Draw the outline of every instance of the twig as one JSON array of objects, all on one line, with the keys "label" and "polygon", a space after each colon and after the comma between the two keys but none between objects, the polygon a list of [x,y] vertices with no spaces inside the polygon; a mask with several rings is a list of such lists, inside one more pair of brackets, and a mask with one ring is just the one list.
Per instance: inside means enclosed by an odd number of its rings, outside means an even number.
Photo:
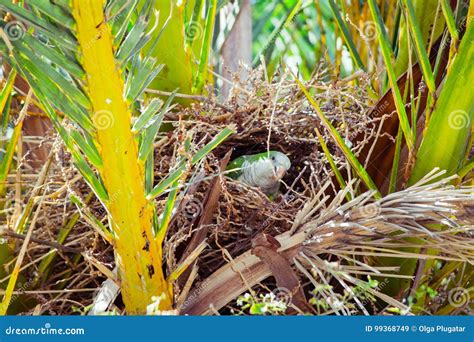
[{"label": "twig", "polygon": [[[206,102],[214,104],[219,107],[227,111],[232,112],[235,110],[217,101],[214,101],[208,97],[197,95],[192,95],[179,93],[175,93],[175,97],[180,98],[193,100],[201,102]],[[148,93],[154,94],[162,96],[171,96],[173,93],[169,92],[151,89],[144,90]]]},{"label": "twig", "polygon": [[[81,252],[83,251],[77,249],[62,245],[56,242],[44,240],[32,237],[29,240],[35,243],[51,247],[61,251],[79,254],[83,253]],[[27,239],[25,234],[19,234],[12,231],[8,229],[2,229],[4,230],[0,230],[0,236],[6,236],[17,239],[23,240]]]}]

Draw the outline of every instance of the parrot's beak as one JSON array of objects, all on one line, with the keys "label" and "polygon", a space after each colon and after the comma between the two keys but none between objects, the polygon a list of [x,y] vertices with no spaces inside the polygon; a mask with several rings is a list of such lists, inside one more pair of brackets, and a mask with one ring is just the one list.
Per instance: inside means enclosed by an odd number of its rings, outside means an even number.
[{"label": "parrot's beak", "polygon": [[280,166],[279,166],[274,169],[274,171],[275,171],[273,176],[274,180],[279,180],[283,178],[286,172],[286,169],[284,167]]}]

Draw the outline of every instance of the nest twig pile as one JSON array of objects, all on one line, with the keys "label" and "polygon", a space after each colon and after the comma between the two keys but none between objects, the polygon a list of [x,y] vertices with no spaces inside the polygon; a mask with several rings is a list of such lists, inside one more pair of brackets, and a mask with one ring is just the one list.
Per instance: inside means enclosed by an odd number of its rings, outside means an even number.
[{"label": "nest twig pile", "polygon": [[[155,160],[168,160],[184,135],[192,135],[195,149],[200,148],[225,127],[234,127],[236,133],[217,148],[204,164],[200,165],[190,183],[181,211],[176,218],[176,224],[168,236],[167,249],[174,251],[181,244],[185,245],[192,232],[193,224],[203,209],[204,195],[213,177],[219,174],[218,162],[231,150],[231,159],[239,156],[258,153],[270,150],[277,150],[286,153],[292,162],[292,167],[284,179],[280,197],[271,202],[261,191],[221,176],[222,188],[218,207],[210,231],[208,242],[211,246],[200,256],[200,274],[210,274],[229,260],[221,254],[223,249],[235,256],[250,248],[252,239],[260,233],[278,235],[290,229],[295,216],[313,192],[329,182],[328,193],[336,193],[339,185],[332,179],[334,174],[318,140],[315,127],[323,134],[336,165],[347,178],[351,178],[351,168],[337,146],[321,126],[321,121],[294,81],[284,77],[278,82],[270,83],[265,81],[261,71],[255,71],[246,83],[235,89],[233,95],[222,107],[213,98],[193,106],[174,118],[179,129],[170,134],[156,150]],[[324,112],[356,155],[376,136],[380,118],[371,119],[365,114],[369,111],[365,80],[361,80],[360,88],[348,87],[343,84],[321,83],[307,84],[307,87],[314,90]],[[161,164],[157,172],[164,176],[168,169]],[[176,264],[169,264],[169,269],[173,269]],[[321,79],[323,75],[316,75],[315,79]]]}]

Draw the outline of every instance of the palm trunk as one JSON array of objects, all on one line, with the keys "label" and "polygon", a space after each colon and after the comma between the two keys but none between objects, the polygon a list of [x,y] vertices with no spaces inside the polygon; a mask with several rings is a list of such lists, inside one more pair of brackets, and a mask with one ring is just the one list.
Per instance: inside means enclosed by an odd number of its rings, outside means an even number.
[{"label": "palm trunk", "polygon": [[119,68],[115,60],[111,34],[104,17],[105,0],[73,0],[73,14],[77,23],[77,37],[82,51],[81,62],[87,76],[87,87],[94,114],[90,113],[96,129],[97,146],[104,164],[99,171],[110,198],[105,204],[108,210],[112,229],[115,236],[115,248],[123,298],[128,314],[143,314],[152,300],[152,296],[161,296],[160,309],[167,310],[171,309],[173,300],[171,288],[166,281],[162,269],[162,256],[161,247],[153,236],[153,218],[154,212],[152,202],[146,199],[144,183],[144,167],[138,160],[138,148],[136,140],[131,131],[131,112],[128,104],[124,99],[124,85]]}]

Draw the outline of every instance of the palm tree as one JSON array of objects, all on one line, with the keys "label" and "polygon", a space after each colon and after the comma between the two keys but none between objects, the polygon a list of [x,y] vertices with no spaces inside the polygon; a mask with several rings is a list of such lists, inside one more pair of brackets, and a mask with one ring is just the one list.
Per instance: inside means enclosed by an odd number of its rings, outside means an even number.
[{"label": "palm tree", "polygon": [[[109,214],[110,228],[102,234],[115,248],[123,299],[129,314],[144,313],[153,296],[159,298],[159,309],[171,310],[173,301],[172,285],[165,279],[162,267],[162,245],[171,212],[158,219],[152,200],[171,186],[177,186],[183,178],[187,167],[185,158],[180,162],[175,171],[152,191],[153,179],[146,176],[152,166],[153,142],[174,97],[172,95],[164,105],[157,99],[148,100],[136,121],[132,122],[133,113],[132,106],[161,69],[152,55],[141,55],[140,50],[148,44],[154,47],[159,36],[147,30],[148,22],[157,19],[152,11],[154,2],[88,1],[81,0],[69,3],[29,2],[29,8],[3,1],[0,8],[9,13],[8,21],[1,21],[2,53],[8,65],[28,81],[40,105],[48,116],[74,159],[76,166]],[[232,130],[226,129],[189,161],[194,165],[230,134]],[[25,217],[15,229],[20,233],[29,228]],[[2,313],[6,312],[10,300],[8,291],[3,300]],[[169,197],[169,207],[173,205],[178,190],[173,190]],[[13,289],[16,279],[12,276],[8,288]],[[51,45],[43,45],[38,39],[47,39]],[[137,10],[139,22],[133,15]],[[127,29],[132,22],[133,29]]]}]

